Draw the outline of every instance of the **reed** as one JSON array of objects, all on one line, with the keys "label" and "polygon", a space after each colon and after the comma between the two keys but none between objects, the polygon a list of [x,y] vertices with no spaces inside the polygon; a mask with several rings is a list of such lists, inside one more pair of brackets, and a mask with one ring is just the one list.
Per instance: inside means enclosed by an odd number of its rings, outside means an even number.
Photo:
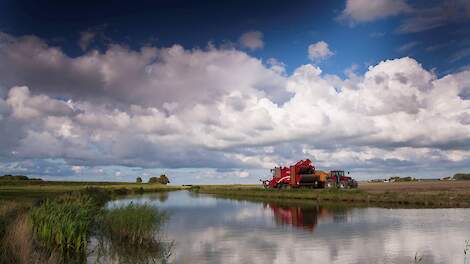
[{"label": "reed", "polygon": [[126,241],[131,244],[136,245],[145,245],[154,242],[156,233],[159,231],[161,226],[167,218],[166,214],[157,210],[155,207],[145,204],[141,205],[131,203],[127,205],[113,208],[109,208],[104,211],[102,219],[102,229],[112,240]]},{"label": "reed", "polygon": [[57,250],[62,253],[84,253],[86,249],[90,227],[93,221],[94,216],[97,210],[91,199],[82,198],[78,199],[64,198],[63,199],[47,200],[39,206],[31,210],[30,215],[34,234],[36,239],[46,247],[52,250]]}]

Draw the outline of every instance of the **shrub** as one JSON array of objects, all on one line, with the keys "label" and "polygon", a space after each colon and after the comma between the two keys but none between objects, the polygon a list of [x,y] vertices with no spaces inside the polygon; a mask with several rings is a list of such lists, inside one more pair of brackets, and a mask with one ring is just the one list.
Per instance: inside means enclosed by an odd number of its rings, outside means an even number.
[{"label": "shrub", "polygon": [[453,178],[456,180],[470,180],[470,173],[458,173],[454,175]]},{"label": "shrub", "polygon": [[166,184],[170,183],[169,179],[168,178],[165,174],[161,174],[163,175],[160,175],[159,179],[159,183],[163,184],[167,185]]},{"label": "shrub", "polygon": [[116,195],[126,195],[130,193],[130,190],[126,188],[116,188],[118,189],[114,189],[113,192]]},{"label": "shrub", "polygon": [[136,179],[136,183],[142,183],[142,178],[141,177],[137,177]]},{"label": "shrub", "polygon": [[142,188],[144,187],[141,187],[137,188],[133,188],[133,192],[136,194],[142,194],[146,191]]},{"label": "shrub", "polygon": [[158,183],[159,181],[158,182],[158,177],[150,177],[148,182],[149,184]]},{"label": "shrub", "polygon": [[107,190],[102,188],[92,187],[88,187],[83,190],[80,193],[82,197],[81,199],[85,199],[89,198],[95,205],[99,207],[103,206],[106,202],[110,200],[111,198],[110,192]]},{"label": "shrub", "polygon": [[163,174],[158,177],[152,177],[150,178],[148,183],[152,184],[153,183],[157,183],[166,185],[166,184],[170,183],[169,178],[164,174]]}]

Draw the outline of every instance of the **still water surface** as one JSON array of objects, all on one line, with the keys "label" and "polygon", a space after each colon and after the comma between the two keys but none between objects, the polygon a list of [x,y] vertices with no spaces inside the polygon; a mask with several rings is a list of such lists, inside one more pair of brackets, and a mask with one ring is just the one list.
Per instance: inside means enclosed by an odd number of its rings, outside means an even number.
[{"label": "still water surface", "polygon": [[146,203],[154,205],[170,214],[164,229],[164,240],[173,242],[169,263],[375,263],[414,263],[415,254],[423,258],[421,263],[464,263],[464,254],[465,240],[470,239],[470,209],[393,209],[371,208],[351,208],[311,205],[284,204],[269,202],[250,202],[216,198],[209,196],[193,194],[185,191],[129,197],[108,203],[110,207],[131,203]]}]

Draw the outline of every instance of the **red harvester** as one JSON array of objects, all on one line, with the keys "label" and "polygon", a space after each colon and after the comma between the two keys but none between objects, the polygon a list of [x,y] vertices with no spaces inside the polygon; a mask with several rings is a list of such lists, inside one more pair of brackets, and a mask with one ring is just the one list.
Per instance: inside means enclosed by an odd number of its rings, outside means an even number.
[{"label": "red harvester", "polygon": [[314,166],[310,160],[299,160],[296,164],[289,167],[276,167],[272,169],[273,175],[272,179],[268,180],[263,180],[262,182],[265,188],[278,189],[285,189],[289,187],[294,188],[306,186],[307,187],[318,188],[322,188],[336,186],[340,188],[357,188],[357,182],[349,176],[345,176],[344,171],[335,170],[328,173],[320,171],[316,171]]}]

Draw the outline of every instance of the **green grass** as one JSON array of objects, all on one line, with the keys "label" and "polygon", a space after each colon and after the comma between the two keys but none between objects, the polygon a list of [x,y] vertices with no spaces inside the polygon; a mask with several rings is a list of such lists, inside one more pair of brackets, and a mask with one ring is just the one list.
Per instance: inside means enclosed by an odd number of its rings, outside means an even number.
[{"label": "green grass", "polygon": [[277,199],[302,200],[322,202],[344,202],[356,204],[371,204],[375,206],[388,207],[395,207],[399,206],[408,207],[426,207],[437,208],[460,207],[470,207],[470,192],[438,191],[416,192],[385,191],[387,192],[370,192],[359,189],[348,189],[344,190],[336,189],[290,189],[284,190],[266,189],[249,186],[245,187],[240,185],[234,186],[224,185],[226,186],[212,186],[192,186],[191,191],[198,193],[202,193],[211,194],[227,198],[241,198],[246,197],[262,199]]},{"label": "green grass", "polygon": [[196,192],[232,196],[246,196],[257,197],[274,198],[297,199],[309,199],[329,201],[346,201],[367,199],[367,193],[361,190],[355,189],[349,190],[327,189],[303,189],[285,190],[267,189],[248,187],[250,188],[236,187],[231,188],[225,185],[223,188],[213,187],[204,187],[193,187],[191,190]]},{"label": "green grass", "polygon": [[97,210],[98,210],[91,198],[82,198],[76,199],[68,197],[63,199],[47,200],[39,206],[31,210],[30,217],[33,228],[33,233],[38,240],[44,246],[52,250],[57,250],[67,255],[71,252],[78,253],[84,253],[87,247],[88,237],[90,232],[90,228]]},{"label": "green grass", "polygon": [[88,188],[96,188],[108,190],[112,192],[116,195],[123,195],[136,193],[168,191],[184,189],[184,187],[168,185],[154,184],[121,183],[101,182],[57,182],[45,181],[41,182],[29,181],[4,181],[0,183],[0,201],[14,201],[31,202],[48,198],[52,198],[71,192],[84,190]]},{"label": "green grass", "polygon": [[156,234],[166,219],[166,214],[158,211],[155,207],[148,205],[137,205],[132,203],[125,206],[106,209],[103,214],[102,225],[105,233],[114,240],[126,241],[131,244],[140,246],[147,245],[153,242]]},{"label": "green grass", "polygon": [[142,243],[150,240],[150,236],[154,234],[163,220],[163,214],[159,213],[155,208],[148,206],[141,206],[131,205],[121,208],[109,209],[102,211],[102,206],[114,196],[138,192],[143,189],[111,188],[105,188],[87,187],[76,191],[70,192],[56,197],[52,199],[47,199],[37,207],[31,209],[30,216],[35,236],[44,246],[50,249],[58,250],[66,255],[71,252],[82,253],[86,250],[89,236],[93,222],[102,212],[103,225],[109,232],[112,236],[134,243]]}]

